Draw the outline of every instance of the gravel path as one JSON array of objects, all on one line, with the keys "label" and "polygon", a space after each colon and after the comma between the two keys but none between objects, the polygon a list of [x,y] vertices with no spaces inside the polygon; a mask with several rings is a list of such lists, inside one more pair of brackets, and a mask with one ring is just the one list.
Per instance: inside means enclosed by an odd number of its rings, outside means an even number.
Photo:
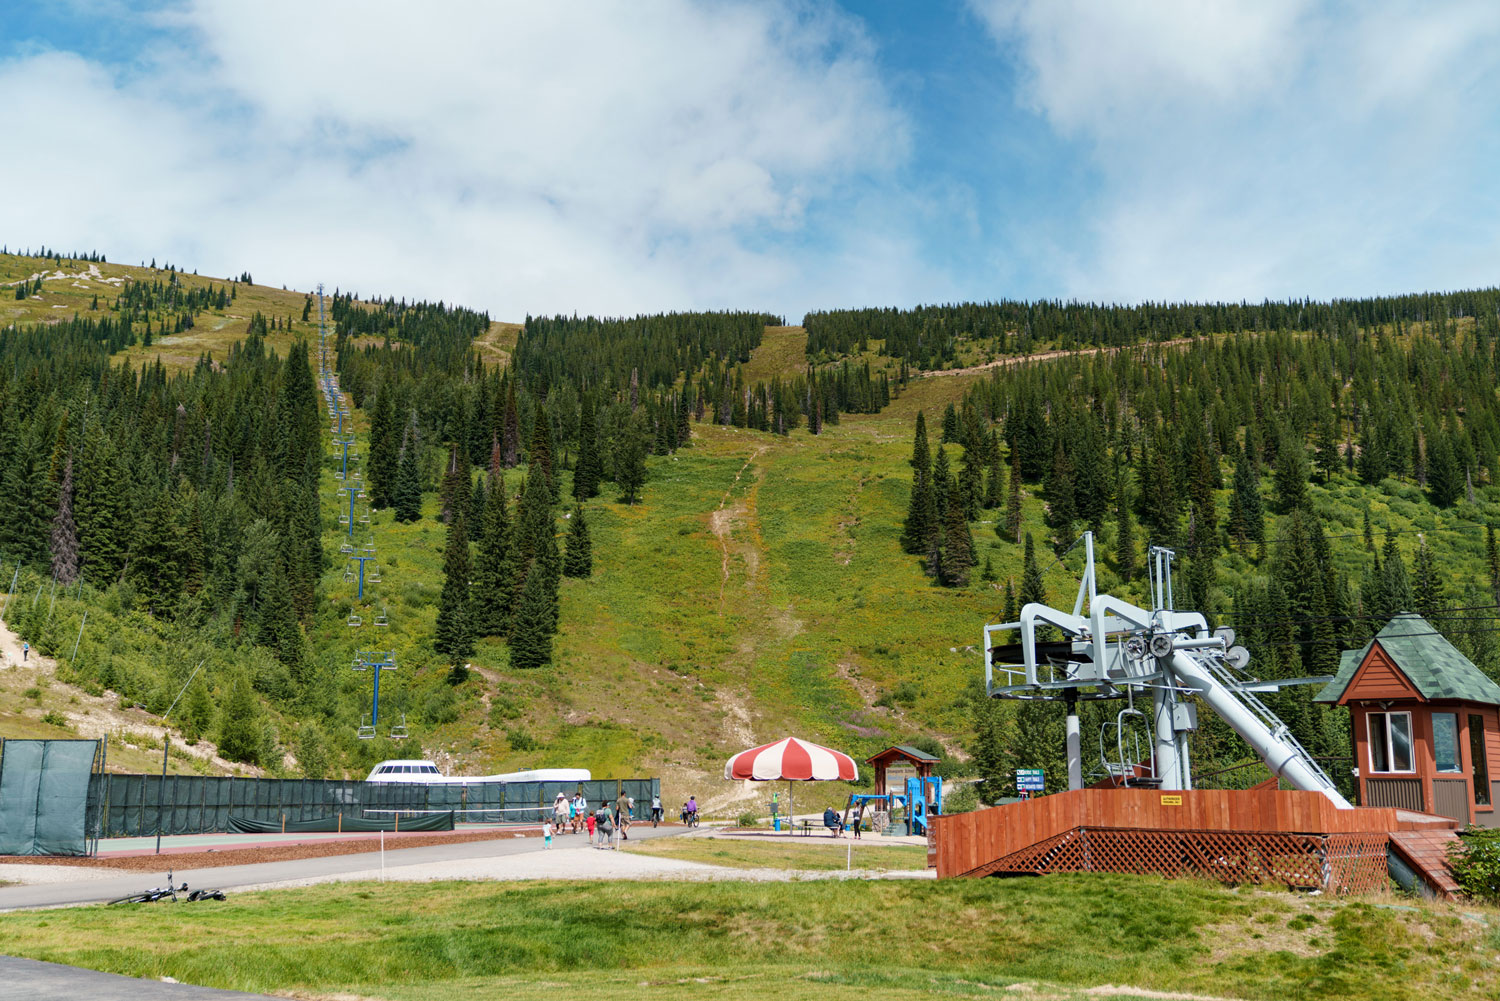
[{"label": "gravel path", "polygon": [[[935,879],[935,871],[810,870],[742,869],[714,866],[667,857],[604,849],[582,847],[464,860],[434,862],[388,868],[385,873],[386,881],[489,880],[501,881],[557,879],[572,880],[667,880],[779,882],[805,880],[876,879]],[[304,886],[326,882],[381,880],[379,868],[243,887],[247,890]]]}]

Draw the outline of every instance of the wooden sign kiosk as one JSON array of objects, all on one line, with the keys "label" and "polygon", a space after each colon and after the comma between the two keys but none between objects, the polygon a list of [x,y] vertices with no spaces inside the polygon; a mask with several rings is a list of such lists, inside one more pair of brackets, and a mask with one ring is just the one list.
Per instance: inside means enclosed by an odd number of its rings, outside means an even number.
[{"label": "wooden sign kiosk", "polygon": [[1494,804],[1500,797],[1500,688],[1420,616],[1405,612],[1393,618],[1364,649],[1344,652],[1338,674],[1313,700],[1349,707],[1361,806],[1392,807],[1442,816],[1467,824],[1500,827]]}]

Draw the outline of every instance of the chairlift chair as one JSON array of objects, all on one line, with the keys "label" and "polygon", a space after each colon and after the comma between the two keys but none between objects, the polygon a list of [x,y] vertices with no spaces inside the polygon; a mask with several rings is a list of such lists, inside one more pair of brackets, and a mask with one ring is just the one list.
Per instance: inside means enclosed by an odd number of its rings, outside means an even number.
[{"label": "chairlift chair", "polygon": [[352,583],[357,578],[352,568],[345,567],[342,577],[343,581]]},{"label": "chairlift chair", "polygon": [[339,523],[343,525],[350,525],[350,519],[348,514],[340,514],[339,519]]},{"label": "chairlift chair", "polygon": [[408,734],[404,713],[401,716],[401,722],[391,727],[389,735],[390,739],[399,740],[407,738]]},{"label": "chairlift chair", "polygon": [[376,735],[374,726],[363,721],[370,717],[362,717],[362,724],[358,727],[357,734],[357,738],[363,740],[370,739],[374,739]]},{"label": "chairlift chair", "polygon": [[345,475],[342,469],[339,469],[334,472],[335,479],[341,481],[345,479]]},{"label": "chairlift chair", "polygon": [[353,554],[354,548],[352,544],[346,541],[340,544],[340,553],[347,556]]},{"label": "chairlift chair", "polygon": [[378,583],[382,581],[382,576],[379,569],[378,564],[372,563],[369,570],[366,575],[367,581],[374,583]]},{"label": "chairlift chair", "polygon": [[369,666],[364,659],[356,655],[352,661],[352,670],[359,672],[363,672],[368,670]]},{"label": "chairlift chair", "polygon": [[384,608],[381,613],[376,614],[374,621],[374,625],[378,627],[386,627],[389,625],[388,616]]},{"label": "chairlift chair", "polygon": [[371,523],[371,516],[369,511],[365,510],[359,515],[358,522],[363,525],[367,525]]},{"label": "chairlift chair", "polygon": [[362,618],[358,614],[351,612],[347,620],[347,624],[351,627],[356,628],[362,626]]}]

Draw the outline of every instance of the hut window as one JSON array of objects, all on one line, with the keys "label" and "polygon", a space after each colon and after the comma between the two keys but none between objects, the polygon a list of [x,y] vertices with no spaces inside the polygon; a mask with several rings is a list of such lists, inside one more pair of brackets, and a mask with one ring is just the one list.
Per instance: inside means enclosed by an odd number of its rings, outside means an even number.
[{"label": "hut window", "polygon": [[1411,721],[1411,712],[1380,712],[1368,714],[1371,771],[1379,773],[1388,772],[1412,772]]},{"label": "hut window", "polygon": [[1471,759],[1473,766],[1473,780],[1475,803],[1479,805],[1490,805],[1490,784],[1488,776],[1486,746],[1483,716],[1470,713],[1468,720],[1471,749]]},{"label": "hut window", "polygon": [[1457,715],[1453,713],[1432,713],[1435,764],[1438,772],[1458,773],[1462,771],[1459,753],[1459,745]]}]

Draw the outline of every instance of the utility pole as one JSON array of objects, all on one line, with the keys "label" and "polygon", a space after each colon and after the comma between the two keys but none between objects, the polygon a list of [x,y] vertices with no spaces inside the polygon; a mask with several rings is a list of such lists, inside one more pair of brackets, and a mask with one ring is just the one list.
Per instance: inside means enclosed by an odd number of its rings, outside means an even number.
[{"label": "utility pole", "polygon": [[162,718],[163,724],[163,753],[162,780],[159,788],[155,855],[160,855],[163,822],[164,796],[168,764],[168,752],[170,741],[170,732],[167,724],[167,720],[175,706],[206,661],[200,660]]}]

